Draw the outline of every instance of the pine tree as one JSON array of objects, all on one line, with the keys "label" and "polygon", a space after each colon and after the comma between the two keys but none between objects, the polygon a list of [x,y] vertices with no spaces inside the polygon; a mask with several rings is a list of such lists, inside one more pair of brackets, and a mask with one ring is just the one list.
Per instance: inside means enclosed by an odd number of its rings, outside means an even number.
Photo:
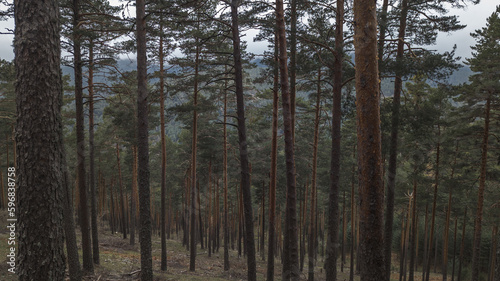
[{"label": "pine tree", "polygon": [[65,280],[65,272],[63,216],[65,198],[64,193],[65,152],[63,145],[63,131],[61,115],[62,97],[62,84],[60,66],[61,47],[59,34],[60,30],[58,1],[33,2],[25,1],[15,1],[15,66],[17,82],[15,86],[17,109],[16,140],[17,145],[18,167],[8,167],[8,177],[17,179],[18,188],[16,201],[18,205],[17,215],[19,231],[18,266],[16,272],[20,280]]}]

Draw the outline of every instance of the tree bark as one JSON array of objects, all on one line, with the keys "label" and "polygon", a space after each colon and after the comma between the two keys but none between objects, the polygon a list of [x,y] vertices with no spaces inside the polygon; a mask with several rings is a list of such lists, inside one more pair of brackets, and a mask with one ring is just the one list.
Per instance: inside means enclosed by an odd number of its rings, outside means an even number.
[{"label": "tree bark", "polygon": [[331,158],[330,181],[328,220],[328,232],[326,250],[325,271],[327,280],[336,281],[337,277],[338,238],[340,221],[339,220],[339,207],[338,207],[340,183],[341,127],[341,115],[342,77],[343,36],[343,30],[344,0],[337,0],[336,20],[335,41],[335,59],[334,64],[332,122],[332,139]]},{"label": "tree bark", "polygon": [[287,189],[286,204],[283,258],[283,276],[282,280],[299,280],[299,268],[298,245],[297,228],[296,197],[295,166],[294,158],[293,127],[291,109],[289,78],[287,63],[287,52],[283,4],[283,0],[276,0],[276,18],[278,30],[279,53],[280,82],[282,93],[282,103],[285,143],[286,173]]},{"label": "tree bark", "polygon": [[247,257],[247,280],[252,281],[256,280],[256,263],[253,224],[253,216],[250,185],[250,172],[248,156],[245,119],[245,111],[243,91],[243,74],[241,56],[240,36],[239,32],[238,13],[239,0],[231,0],[231,8],[233,49],[235,76],[236,97],[237,103],[238,128],[241,174],[241,187],[243,195],[243,201],[245,225],[245,241]]},{"label": "tree bark", "polygon": [[14,1],[15,31],[15,60],[16,80],[15,87],[17,110],[16,139],[18,167],[7,167],[7,178],[17,178],[17,218],[19,223],[12,223],[17,227],[19,243],[16,272],[20,280],[65,280],[65,271],[63,215],[66,198],[64,184],[64,173],[66,169],[64,161],[63,132],[61,116],[62,96],[62,85],[60,67],[60,31],[58,1]]},{"label": "tree bark", "polygon": [[485,113],[485,121],[482,145],[481,161],[480,176],[479,181],[478,196],[478,200],[475,219],[474,234],[473,250],[472,261],[472,281],[479,281],[480,266],[479,262],[480,256],[480,250],[482,227],[482,220],[484,200],[484,194],[486,178],[487,157],[488,149],[489,128],[492,93],[490,93],[487,98],[486,102]]},{"label": "tree bark", "polygon": [[386,279],[386,271],[384,266],[383,245],[383,205],[384,189],[382,183],[381,142],[380,121],[378,75],[377,48],[377,34],[376,1],[370,0],[354,0],[355,35],[354,39],[356,74],[356,100],[358,147],[358,160],[360,203],[360,270],[361,281],[378,281]]},{"label": "tree bark", "polygon": [[149,180],[150,176],[149,163],[148,104],[147,75],[146,36],[146,25],[145,4],[145,0],[136,0],[136,15],[137,37],[137,78],[138,82],[137,101],[137,135],[138,157],[138,182],[139,186],[140,226],[139,236],[141,257],[141,281],[153,281],[151,242],[152,227],[150,201],[150,185]]}]

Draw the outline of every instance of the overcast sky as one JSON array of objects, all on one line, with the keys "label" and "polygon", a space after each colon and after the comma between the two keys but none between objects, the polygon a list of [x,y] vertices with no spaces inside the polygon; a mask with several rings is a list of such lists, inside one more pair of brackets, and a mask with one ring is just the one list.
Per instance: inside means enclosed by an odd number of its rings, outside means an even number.
[{"label": "overcast sky", "polygon": [[[454,9],[449,13],[459,15],[460,22],[468,26],[464,29],[450,34],[440,33],[438,37],[437,45],[433,46],[429,46],[429,49],[435,49],[441,51],[448,51],[452,49],[453,45],[457,44],[457,55],[463,57],[470,57],[471,51],[470,46],[475,45],[475,40],[471,38],[470,33],[485,26],[487,17],[488,17],[492,14],[499,2],[498,0],[481,0],[480,4],[476,5],[471,5],[463,10]],[[12,35],[0,35],[0,59],[13,60],[12,39]],[[248,48],[250,52],[257,53],[262,53],[267,47],[267,42],[260,42],[254,43],[252,37],[256,32],[252,31],[248,31],[246,36],[243,39],[248,42]],[[0,22],[0,32],[5,32],[7,28],[13,29],[13,21],[7,22]]]}]

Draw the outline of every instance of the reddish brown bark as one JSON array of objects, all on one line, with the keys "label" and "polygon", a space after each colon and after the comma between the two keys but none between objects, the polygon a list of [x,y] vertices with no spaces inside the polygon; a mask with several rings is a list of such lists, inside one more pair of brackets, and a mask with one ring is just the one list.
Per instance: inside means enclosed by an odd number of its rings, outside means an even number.
[{"label": "reddish brown bark", "polygon": [[358,150],[359,191],[360,195],[360,272],[361,280],[368,281],[386,280],[383,253],[383,205],[384,189],[382,183],[382,170],[381,143],[378,74],[377,49],[377,32],[376,1],[370,0],[354,0],[355,35],[354,39],[356,74],[356,99]]}]

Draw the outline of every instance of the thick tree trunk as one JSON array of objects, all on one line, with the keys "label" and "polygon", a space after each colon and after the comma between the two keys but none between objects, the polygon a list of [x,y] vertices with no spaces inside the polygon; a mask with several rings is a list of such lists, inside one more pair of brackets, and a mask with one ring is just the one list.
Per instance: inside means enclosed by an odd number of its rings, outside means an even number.
[{"label": "thick tree trunk", "polygon": [[7,178],[17,179],[17,218],[19,223],[11,223],[17,228],[19,243],[16,272],[20,280],[65,280],[64,236],[64,206],[66,200],[64,174],[65,170],[62,123],[61,119],[62,87],[60,64],[59,10],[57,1],[15,1],[14,15],[15,19],[15,59],[16,81],[15,86],[17,110],[16,138],[18,167],[7,167]]},{"label": "thick tree trunk", "polygon": [[384,266],[383,245],[383,205],[384,189],[382,183],[381,142],[379,102],[380,98],[378,83],[377,38],[377,21],[375,0],[354,0],[355,35],[354,39],[355,51],[356,78],[356,94],[358,149],[359,190],[360,194],[360,258],[361,280],[368,281],[378,281],[386,279],[386,271]]},{"label": "thick tree trunk", "polygon": [[[396,69],[396,77],[394,87],[394,92],[392,108],[392,120],[391,129],[390,150],[388,172],[387,197],[386,204],[385,228],[384,237],[384,258],[386,274],[385,277],[385,281],[390,281],[391,263],[391,252],[393,236],[394,204],[395,181],[397,170],[398,136],[399,126],[399,119],[400,103],[402,88],[402,79],[400,71]],[[408,0],[401,0],[401,9],[400,24],[398,34],[398,41],[396,58],[397,62],[401,61],[404,55],[404,45],[407,17],[407,6]],[[386,17],[385,12],[381,16]],[[385,22],[383,22],[384,26],[384,32],[385,30]],[[383,44],[382,38],[380,43]],[[379,54],[383,51],[379,50]]]},{"label": "thick tree trunk", "polygon": [[245,111],[243,91],[243,74],[241,56],[241,52],[238,16],[238,10],[239,0],[232,0],[231,5],[232,30],[233,46],[234,67],[235,71],[235,82],[237,106],[239,144],[241,173],[241,187],[243,195],[243,201],[245,225],[245,242],[247,257],[247,280],[252,281],[256,280],[256,262],[254,241],[253,220],[253,216],[250,185],[250,170],[248,158],[245,118]]},{"label": "thick tree trunk", "polygon": [[294,158],[293,127],[291,109],[290,92],[287,62],[287,52],[283,4],[283,0],[276,0],[276,18],[278,30],[279,53],[280,82],[282,93],[282,103],[285,143],[286,173],[287,189],[286,204],[283,258],[283,276],[282,280],[286,281],[299,279],[299,268],[298,245],[297,228],[296,197],[295,166]]},{"label": "thick tree trunk", "polygon": [[152,224],[151,220],[150,193],[149,177],[150,179],[149,161],[148,104],[147,75],[146,36],[146,25],[145,4],[145,0],[136,0],[136,7],[137,45],[137,78],[138,82],[137,103],[137,135],[138,157],[138,174],[139,196],[140,215],[139,219],[140,223],[139,239],[140,243],[141,261],[141,281],[153,281],[151,244]]},{"label": "thick tree trunk", "polygon": [[339,207],[338,207],[340,183],[341,127],[341,116],[342,76],[343,37],[343,26],[344,4],[344,0],[337,0],[336,20],[335,41],[335,47],[336,55],[334,63],[334,74],[332,118],[332,140],[331,157],[330,180],[328,219],[328,232],[326,250],[325,271],[327,280],[337,281],[337,275],[338,239],[340,221],[339,220]]},{"label": "thick tree trunk", "polygon": [[[167,260],[166,237],[166,149],[165,126],[165,103],[164,80],[164,61],[163,42],[162,31],[160,31],[159,57],[160,63],[160,117],[161,149],[161,271],[167,271]],[[163,30],[162,26],[160,29]]]},{"label": "thick tree trunk", "polygon": [[82,244],[83,270],[92,274],[93,270],[92,249],[89,219],[88,209],[85,164],[85,147],[84,124],[82,77],[81,41],[81,36],[79,28],[80,24],[80,0],[73,0],[73,41],[74,63],[75,95],[76,117],[76,131],[77,153],[77,175],[79,191],[80,207],[80,224],[82,235]]},{"label": "thick tree trunk", "polygon": [[442,267],[443,281],[447,281],[448,270],[448,254],[449,232],[450,218],[451,212],[452,192],[452,188],[450,188],[449,192],[448,205],[446,213],[446,219],[444,229],[444,234],[443,255],[443,263]]},{"label": "thick tree trunk", "polygon": [[269,206],[268,251],[267,281],[274,281],[274,272],[275,252],[276,244],[275,239],[276,231],[276,207],[277,163],[277,142],[279,97],[278,93],[279,89],[279,82],[278,55],[279,57],[278,48],[278,41],[277,34],[275,31],[274,42],[274,55],[273,78],[273,98],[272,127],[271,150],[270,184],[269,199]]},{"label": "thick tree trunk", "polygon": [[487,157],[488,149],[489,128],[492,93],[490,93],[486,101],[484,130],[483,137],[482,145],[481,162],[479,183],[478,194],[478,200],[476,214],[475,218],[474,235],[473,249],[472,262],[472,281],[479,281],[480,266],[479,262],[480,256],[480,249],[482,229],[482,220],[484,200],[484,193],[486,178]]},{"label": "thick tree trunk", "polygon": [[93,262],[100,265],[99,252],[98,232],[97,219],[97,213],[96,198],[98,194],[95,187],[95,172],[94,141],[94,90],[93,79],[94,65],[93,61],[94,57],[93,52],[93,43],[91,39],[89,50],[89,71],[88,75],[89,109],[89,183],[90,187],[91,207],[91,222],[92,238]]}]

